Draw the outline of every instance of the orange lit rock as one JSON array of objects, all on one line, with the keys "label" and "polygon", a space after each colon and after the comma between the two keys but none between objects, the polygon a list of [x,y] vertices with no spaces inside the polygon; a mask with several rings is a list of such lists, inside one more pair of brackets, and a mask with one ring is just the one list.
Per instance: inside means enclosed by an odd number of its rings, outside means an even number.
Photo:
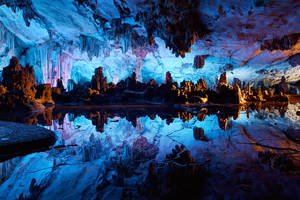
[{"label": "orange lit rock", "polygon": [[14,93],[14,94],[22,96],[22,95],[27,97],[30,98],[34,98],[35,94],[35,76],[34,72],[33,67],[32,67],[28,65],[24,68],[20,65],[19,60],[15,57],[13,57],[10,61],[10,65],[4,68],[2,74],[3,78],[3,84],[9,91]]},{"label": "orange lit rock", "polygon": [[54,103],[52,99],[52,93],[51,84],[41,84],[43,85],[39,85],[36,87],[37,91],[35,97],[40,103],[47,103],[54,104]]},{"label": "orange lit rock", "polygon": [[0,96],[5,94],[7,91],[7,90],[0,82]]},{"label": "orange lit rock", "polygon": [[226,72],[224,72],[220,75],[219,84],[220,85],[226,85],[227,87],[228,84]]},{"label": "orange lit rock", "polygon": [[196,85],[196,90],[199,91],[203,91],[208,89],[207,85],[204,79],[199,79]]}]

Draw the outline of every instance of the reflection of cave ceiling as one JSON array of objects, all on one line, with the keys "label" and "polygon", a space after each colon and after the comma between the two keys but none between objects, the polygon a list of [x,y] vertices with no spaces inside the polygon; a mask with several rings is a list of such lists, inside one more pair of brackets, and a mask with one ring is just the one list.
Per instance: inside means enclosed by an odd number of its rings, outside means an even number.
[{"label": "reflection of cave ceiling", "polygon": [[[106,74],[111,81],[126,77],[132,71],[136,71],[139,79],[146,81],[151,76],[160,80],[166,71],[171,71],[174,77],[195,80],[202,77],[209,78],[213,81],[216,75],[224,70],[231,71],[230,76],[236,76],[246,80],[252,78],[262,77],[279,79],[282,75],[286,75],[288,81],[296,81],[300,79],[298,66],[300,62],[300,1],[296,0],[277,1],[273,0],[253,0],[245,1],[223,0],[189,0],[185,1],[171,0],[73,0],[0,0],[1,41],[2,45],[0,52],[2,66],[11,55],[16,55],[24,62],[28,62],[33,66],[41,81],[50,82],[58,78],[67,79],[71,77],[80,81],[82,77],[88,78],[98,64],[104,66]],[[193,68],[194,58],[198,55],[202,55],[205,59],[204,68],[197,69]]]}]

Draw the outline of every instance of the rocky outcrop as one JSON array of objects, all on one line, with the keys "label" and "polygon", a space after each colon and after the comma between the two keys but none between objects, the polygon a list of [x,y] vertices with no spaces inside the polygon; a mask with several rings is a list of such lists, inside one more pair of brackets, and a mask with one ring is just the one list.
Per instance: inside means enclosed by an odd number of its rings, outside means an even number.
[{"label": "rocky outcrop", "polygon": [[218,86],[224,85],[227,86],[228,84],[227,76],[226,72],[224,72],[220,75],[219,84]]},{"label": "rocky outcrop", "polygon": [[65,91],[65,87],[64,87],[62,79],[57,79],[56,84],[57,89],[58,87],[63,93]]},{"label": "rocky outcrop", "polygon": [[0,121],[0,139],[1,137],[0,144],[0,161],[20,155],[22,155],[37,151],[45,150],[49,148],[49,146],[54,145],[56,138],[55,134],[51,131],[41,127],[27,125],[9,122]]},{"label": "rocky outcrop", "polygon": [[17,9],[19,9],[23,10],[23,17],[25,22],[27,26],[30,26],[30,20],[33,19],[37,19],[40,17],[34,9],[32,5],[32,1],[30,0],[1,0],[0,3],[0,5],[4,5],[4,4],[8,7],[10,7],[15,13]]},{"label": "rocky outcrop", "polygon": [[194,58],[194,68],[199,69],[204,67],[205,63],[205,57],[200,55],[196,56]]},{"label": "rocky outcrop", "polygon": [[74,80],[70,79],[67,81],[67,90],[69,91],[73,90],[76,86],[76,84]]},{"label": "rocky outcrop", "polygon": [[228,83],[226,71],[222,73],[216,83],[215,89],[208,89],[205,79],[199,79],[196,84],[190,81],[183,81],[179,84],[173,81],[171,73],[167,72],[165,78],[165,84],[158,85],[154,79],[150,80],[147,84],[137,81],[137,77],[134,71],[131,76],[125,79],[116,84],[112,83],[107,83],[107,78],[103,76],[103,71],[102,67],[97,68],[91,82],[87,82],[82,84],[76,84],[71,80],[68,81],[68,90],[65,90],[61,80],[57,79],[57,87],[51,88],[51,84],[45,84],[37,86],[35,84],[34,73],[33,68],[28,66],[24,68],[20,65],[17,59],[13,58],[9,66],[3,69],[3,86],[0,85],[1,92],[0,101],[2,107],[8,106],[14,109],[17,105],[29,108],[31,110],[43,108],[43,104],[47,105],[56,103],[61,104],[74,104],[79,105],[92,104],[96,105],[103,104],[155,104],[159,103],[164,104],[204,104],[208,103],[225,104],[243,104],[249,102],[265,102],[288,101],[287,94],[290,94],[284,76],[276,91],[270,90],[261,85],[257,88],[251,87],[250,82],[245,89],[239,79],[234,78],[232,86]]},{"label": "rocky outcrop", "polygon": [[206,142],[209,141],[208,139],[204,134],[204,130],[202,128],[194,127],[193,129],[194,139],[197,140]]},{"label": "rocky outcrop", "polygon": [[38,85],[36,88],[37,91],[35,97],[37,100],[39,102],[43,104],[54,104],[54,101],[52,99],[52,91],[51,84],[41,84],[43,85]]},{"label": "rocky outcrop", "polygon": [[172,84],[173,83],[173,79],[170,72],[169,71],[166,73],[165,80],[165,84]]},{"label": "rocky outcrop", "polygon": [[8,90],[1,96],[0,105],[3,109],[13,109],[17,108],[33,110],[43,108],[45,108],[35,100],[36,89],[35,78],[33,67],[27,65],[25,68],[21,66],[17,58],[13,57],[10,62],[9,66],[5,67],[2,74],[3,78],[2,85]]},{"label": "rocky outcrop", "polygon": [[6,87],[4,87],[0,82],[0,96],[4,95],[7,91]]},{"label": "rocky outcrop", "polygon": [[281,81],[278,86],[279,92],[284,93],[282,94],[287,94],[288,92],[288,85],[284,76],[281,78]]},{"label": "rocky outcrop", "polygon": [[3,78],[2,84],[0,84],[0,108],[5,109],[12,110],[19,109],[32,110],[45,109],[44,104],[54,104],[52,97],[52,89],[50,84],[44,84],[36,86],[35,79],[35,74],[32,66],[26,65],[25,68],[20,65],[19,60],[15,57],[13,57],[10,62],[9,66],[5,67],[2,74]]},{"label": "rocky outcrop", "polygon": [[199,79],[197,82],[197,84],[195,86],[196,91],[206,91],[208,88],[205,80],[203,79]]},{"label": "rocky outcrop", "polygon": [[154,1],[152,8],[142,13],[138,16],[144,24],[147,30],[149,38],[158,36],[164,39],[167,47],[171,48],[173,52],[177,56],[185,57],[185,52],[189,52],[191,47],[198,38],[204,35],[208,32],[206,26],[202,23],[201,18],[196,8],[200,7],[199,6],[199,0],[193,0],[185,2],[181,1],[173,0],[167,1],[161,0],[163,1]]},{"label": "rocky outcrop", "polygon": [[290,57],[289,57],[288,61],[289,63],[292,67],[296,67],[296,66],[300,65],[300,53],[299,53],[295,55],[294,55]]},{"label": "rocky outcrop", "polygon": [[108,78],[104,77],[103,72],[103,68],[101,67],[95,69],[95,74],[92,78],[91,86],[93,90],[98,90],[96,91],[104,92],[106,90],[107,84],[107,79]]},{"label": "rocky outcrop", "polygon": [[155,157],[158,152],[158,147],[153,144],[152,144],[148,142],[146,137],[142,136],[135,141],[134,140],[133,147],[134,159],[137,160],[141,160],[146,158],[147,159],[151,159],[155,158]]},{"label": "rocky outcrop", "polygon": [[20,96],[24,96],[29,98],[33,98],[35,95],[36,90],[35,89],[35,76],[33,68],[28,65],[24,68],[20,65],[19,60],[15,57],[13,57],[10,62],[9,66],[3,68],[3,71],[2,75],[3,79],[3,84],[10,92]]},{"label": "rocky outcrop", "polygon": [[231,85],[235,86],[233,85],[238,85],[240,89],[241,87],[242,89],[242,83],[240,79],[236,78],[233,79],[233,84]]},{"label": "rocky outcrop", "polygon": [[294,45],[296,45],[298,41],[300,38],[300,33],[292,33],[287,35],[286,35],[279,39],[275,38],[271,40],[265,40],[261,46],[261,50],[266,50],[266,49],[270,51],[277,50],[287,50],[291,49]]}]

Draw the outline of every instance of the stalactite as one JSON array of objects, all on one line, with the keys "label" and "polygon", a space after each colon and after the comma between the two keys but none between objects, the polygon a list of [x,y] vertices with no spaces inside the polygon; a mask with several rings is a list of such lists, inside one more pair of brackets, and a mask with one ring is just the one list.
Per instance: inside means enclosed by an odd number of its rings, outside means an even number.
[{"label": "stalactite", "polygon": [[15,55],[15,45],[16,39],[15,35],[8,30],[1,22],[0,24],[0,62],[2,65],[2,67],[8,65],[9,63],[9,59],[13,56]]},{"label": "stalactite", "polygon": [[136,127],[137,133],[140,134],[144,131],[144,128],[141,117],[140,117],[136,119],[136,125],[137,123]]},{"label": "stalactite", "polygon": [[92,57],[98,57],[102,54],[104,54],[104,46],[107,46],[107,43],[95,38],[83,35],[81,35],[79,39],[79,43],[80,49],[82,52],[87,52],[89,58],[92,59]]},{"label": "stalactite", "polygon": [[143,64],[143,60],[146,56],[148,52],[147,49],[139,48],[137,48],[133,50],[133,54],[136,56],[137,60],[134,68],[134,72],[136,73],[137,81],[142,81],[142,72],[141,74]]}]

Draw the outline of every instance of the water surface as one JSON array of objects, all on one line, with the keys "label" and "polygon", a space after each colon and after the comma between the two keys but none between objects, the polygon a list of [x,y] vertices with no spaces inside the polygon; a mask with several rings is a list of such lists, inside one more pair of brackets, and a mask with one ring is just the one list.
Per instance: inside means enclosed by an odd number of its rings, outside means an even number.
[{"label": "water surface", "polygon": [[[54,131],[58,138],[54,147],[44,152],[38,152],[4,161],[0,165],[0,199],[16,199],[20,198],[43,199],[146,199],[182,197],[193,194],[203,198],[213,199],[221,197],[251,199],[261,197],[271,198],[275,196],[280,197],[290,197],[299,194],[299,178],[297,169],[300,147],[298,143],[287,137],[286,133],[289,128],[299,129],[300,118],[296,113],[300,107],[299,103],[276,107],[267,106],[240,108],[188,108],[184,110],[171,109],[167,107],[110,108],[56,108],[24,116],[18,114],[10,117],[10,120],[30,124],[37,124]],[[275,160],[275,164],[266,160],[259,152],[269,152],[282,155],[287,155],[288,159],[285,163],[292,160],[295,166],[291,167],[281,164],[279,159],[269,158]],[[1,115],[0,119],[5,119],[5,115]]]}]

